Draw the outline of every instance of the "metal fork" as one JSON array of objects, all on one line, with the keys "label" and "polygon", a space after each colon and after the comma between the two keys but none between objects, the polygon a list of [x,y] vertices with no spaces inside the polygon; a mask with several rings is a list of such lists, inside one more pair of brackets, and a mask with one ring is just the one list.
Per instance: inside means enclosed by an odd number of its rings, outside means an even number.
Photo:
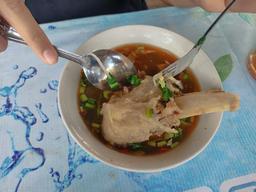
[{"label": "metal fork", "polygon": [[155,75],[154,74],[153,81],[154,79],[154,84],[157,85],[160,76],[161,77],[175,76],[177,75],[183,71],[192,64],[194,59],[200,50],[205,41],[207,36],[216,24],[229,9],[236,1],[237,0],[232,0],[225,9],[217,18],[213,23],[207,30],[204,34],[197,42],[193,47],[187,54],[176,61],[164,69],[160,72]]}]

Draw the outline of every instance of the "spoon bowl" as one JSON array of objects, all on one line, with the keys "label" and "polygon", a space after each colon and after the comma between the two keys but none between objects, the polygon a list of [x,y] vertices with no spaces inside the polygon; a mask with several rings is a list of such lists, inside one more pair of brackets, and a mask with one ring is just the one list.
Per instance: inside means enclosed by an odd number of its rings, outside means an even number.
[{"label": "spoon bowl", "polygon": [[120,83],[124,82],[129,76],[136,73],[136,69],[133,64],[128,58],[121,54],[115,51],[108,49],[102,49],[100,50],[96,50],[84,57],[85,62],[81,63],[81,65],[85,74],[85,75],[90,83],[96,87],[103,90],[109,89],[108,83],[107,82],[107,78],[109,74],[110,74],[115,77],[116,80]]}]

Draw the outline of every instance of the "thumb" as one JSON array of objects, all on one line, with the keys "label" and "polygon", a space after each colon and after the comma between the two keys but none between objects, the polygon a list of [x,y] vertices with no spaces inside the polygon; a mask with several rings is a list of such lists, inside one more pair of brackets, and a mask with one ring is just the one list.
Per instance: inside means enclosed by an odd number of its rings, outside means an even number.
[{"label": "thumb", "polygon": [[52,64],[57,62],[57,57],[58,59],[57,53],[55,49],[51,44],[47,37],[37,23],[25,5],[21,0],[0,0],[0,15],[12,26],[17,30],[26,42],[32,49],[45,63]]}]

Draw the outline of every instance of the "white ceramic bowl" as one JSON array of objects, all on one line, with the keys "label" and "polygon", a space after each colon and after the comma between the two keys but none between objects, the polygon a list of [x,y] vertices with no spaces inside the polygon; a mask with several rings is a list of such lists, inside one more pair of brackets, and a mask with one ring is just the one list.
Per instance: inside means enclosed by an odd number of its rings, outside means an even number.
[{"label": "white ceramic bowl", "polygon": [[[59,105],[62,118],[67,129],[75,141],[87,152],[97,159],[111,166],[126,170],[140,172],[151,172],[160,171],[175,167],[182,164],[191,159],[204,149],[214,136],[219,126],[222,117],[222,113],[217,113],[201,116],[200,120],[197,127],[189,137],[175,149],[160,155],[146,156],[133,156],[120,153],[107,147],[94,137],[84,123],[79,114],[77,102],[77,91],[79,83],[80,73],[80,66],[70,62],[65,67],[61,75],[58,96]],[[185,38],[175,33],[168,30],[152,26],[136,25],[130,25],[111,29],[103,32],[96,35],[80,46],[76,53],[84,54],[97,49],[110,48],[129,43],[145,43],[154,45],[166,49],[180,57],[187,53],[194,44]],[[204,52],[201,50],[191,67],[194,73],[198,79],[203,90],[207,90],[213,88],[222,88],[221,82],[213,64]]]}]

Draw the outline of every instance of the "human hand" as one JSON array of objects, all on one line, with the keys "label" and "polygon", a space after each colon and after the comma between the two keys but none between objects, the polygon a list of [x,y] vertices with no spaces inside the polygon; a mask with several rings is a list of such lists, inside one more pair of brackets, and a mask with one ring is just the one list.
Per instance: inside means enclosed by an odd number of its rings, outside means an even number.
[{"label": "human hand", "polygon": [[[232,0],[146,0],[147,4],[149,8],[153,8],[167,6],[187,7],[195,7],[199,6],[208,11],[217,12],[223,11],[225,8]],[[232,6],[230,10],[236,12],[251,12],[256,13],[256,1],[254,0],[237,0],[235,4]]]},{"label": "human hand", "polygon": [[[16,29],[17,31],[37,55],[38,57],[42,59],[44,63],[53,64],[57,62],[58,58],[57,53],[55,49],[51,44],[47,37],[37,23],[25,5],[22,0],[0,0],[0,19],[6,21],[10,25]],[[7,40],[5,36],[3,31],[0,30],[0,52],[5,50],[7,47]]]}]

